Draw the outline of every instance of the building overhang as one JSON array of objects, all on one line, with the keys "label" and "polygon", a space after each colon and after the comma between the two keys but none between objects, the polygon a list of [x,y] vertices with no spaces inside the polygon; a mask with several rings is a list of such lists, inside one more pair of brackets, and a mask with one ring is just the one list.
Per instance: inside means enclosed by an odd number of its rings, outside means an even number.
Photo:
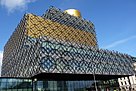
[{"label": "building overhang", "polygon": [[36,79],[41,80],[39,79],[44,80],[42,79],[47,80],[55,80],[59,81],[64,80],[62,81],[67,81],[70,80],[68,81],[72,80],[71,81],[86,80],[94,80],[94,76],[96,80],[104,80],[117,79],[123,77],[127,77],[130,75],[109,75],[95,74],[75,74],[61,73],[41,73],[39,74],[38,74],[32,77],[32,79]]}]

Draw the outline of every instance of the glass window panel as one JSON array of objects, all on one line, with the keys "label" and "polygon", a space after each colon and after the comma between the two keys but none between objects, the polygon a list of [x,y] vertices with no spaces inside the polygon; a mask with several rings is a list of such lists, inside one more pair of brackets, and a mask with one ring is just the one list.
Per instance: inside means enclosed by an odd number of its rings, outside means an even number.
[{"label": "glass window panel", "polygon": [[43,89],[43,81],[38,81],[37,84],[37,90],[40,91]]},{"label": "glass window panel", "polygon": [[4,90],[8,87],[7,86],[6,82],[2,82],[1,87],[2,90]]},{"label": "glass window panel", "polygon": [[6,80],[5,78],[0,81],[2,82],[7,82],[7,78]]}]

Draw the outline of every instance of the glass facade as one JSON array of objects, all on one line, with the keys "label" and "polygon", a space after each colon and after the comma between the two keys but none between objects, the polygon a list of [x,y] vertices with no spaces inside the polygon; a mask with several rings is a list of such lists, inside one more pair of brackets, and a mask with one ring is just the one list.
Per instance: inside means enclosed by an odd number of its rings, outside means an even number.
[{"label": "glass facade", "polygon": [[99,91],[107,91],[107,90],[111,91],[115,91],[119,90],[119,88],[118,84],[116,80],[102,81],[96,81],[96,87],[94,82],[93,80],[89,80],[83,81],[82,80],[78,81],[48,81],[40,80],[42,81],[37,81],[33,84],[35,85],[34,87],[34,91],[96,91],[96,89]]},{"label": "glass facade", "polygon": [[116,80],[100,81],[96,81],[96,87],[95,84],[94,80],[88,80],[72,81],[62,81],[46,80],[41,80],[33,79],[35,80],[24,78],[0,78],[0,91],[96,91],[94,90],[98,89],[98,91],[107,91],[108,88],[109,90],[110,91],[118,90],[119,88],[118,84]]},{"label": "glass facade", "polygon": [[37,81],[36,83],[35,81],[36,88],[35,86],[36,91],[88,91],[86,89],[90,87],[93,82],[91,81]]},{"label": "glass facade", "polygon": [[30,79],[14,78],[0,78],[0,91],[32,91],[32,80]]}]

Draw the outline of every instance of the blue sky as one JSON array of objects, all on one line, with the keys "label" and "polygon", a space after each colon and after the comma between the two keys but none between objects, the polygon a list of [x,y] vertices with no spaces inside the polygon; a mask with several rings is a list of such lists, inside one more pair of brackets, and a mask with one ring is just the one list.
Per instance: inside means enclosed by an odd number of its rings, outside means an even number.
[{"label": "blue sky", "polygon": [[71,8],[74,8],[80,10],[82,17],[93,22],[95,26],[96,30],[99,47],[102,48],[111,50],[115,50],[120,52],[129,54],[133,56],[136,56],[136,42],[135,44],[136,38],[136,0],[0,0],[0,59],[2,59],[2,55],[4,46],[7,41],[11,35],[25,13],[33,13],[37,15],[42,15],[50,6],[54,6],[63,10]]}]

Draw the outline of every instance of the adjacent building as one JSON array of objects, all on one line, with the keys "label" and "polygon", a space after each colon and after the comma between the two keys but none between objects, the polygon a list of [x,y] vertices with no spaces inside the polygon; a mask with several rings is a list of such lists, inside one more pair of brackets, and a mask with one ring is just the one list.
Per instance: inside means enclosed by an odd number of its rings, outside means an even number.
[{"label": "adjacent building", "polygon": [[[92,89],[107,89],[111,85],[106,85],[107,87],[102,86],[102,81],[105,80],[116,79],[120,77],[129,76],[135,74],[135,69],[133,63],[136,63],[136,58],[131,56],[127,54],[123,54],[119,52],[115,51],[111,51],[99,48],[96,36],[95,28],[92,22],[87,20],[83,19],[79,11],[74,9],[70,9],[63,12],[63,11],[54,7],[50,7],[42,16],[38,16],[33,14],[25,14],[10,38],[4,48],[4,53],[2,67],[2,77],[10,77],[26,79],[30,82],[29,85],[34,91],[75,91],[92,91]],[[116,80],[112,80],[112,84],[117,88]],[[24,91],[32,91],[28,89]],[[31,87],[30,83],[34,84]],[[6,89],[2,91],[7,91]]]}]

